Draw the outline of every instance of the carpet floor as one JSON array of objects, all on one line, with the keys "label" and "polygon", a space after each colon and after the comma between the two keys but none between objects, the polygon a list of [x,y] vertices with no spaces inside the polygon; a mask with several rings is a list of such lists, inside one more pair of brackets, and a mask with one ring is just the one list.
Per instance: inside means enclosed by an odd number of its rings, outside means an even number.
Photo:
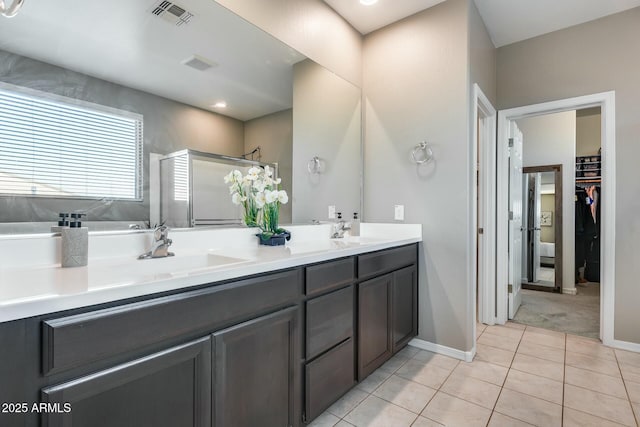
[{"label": "carpet floor", "polygon": [[593,338],[599,338],[600,321],[600,283],[588,283],[583,285],[577,285],[577,295],[560,294],[522,289],[522,303],[513,320],[514,322],[546,329]]}]

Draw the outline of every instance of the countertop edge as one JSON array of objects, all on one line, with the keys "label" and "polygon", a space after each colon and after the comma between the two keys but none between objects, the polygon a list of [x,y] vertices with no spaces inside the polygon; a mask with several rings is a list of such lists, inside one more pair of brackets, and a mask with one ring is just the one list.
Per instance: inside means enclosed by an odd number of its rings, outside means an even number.
[{"label": "countertop edge", "polygon": [[422,237],[407,237],[396,239],[387,240],[338,249],[300,254],[286,258],[266,261],[251,261],[223,269],[200,270],[175,277],[156,281],[130,284],[124,283],[118,286],[66,295],[45,295],[41,298],[0,302],[0,323],[2,323],[86,307],[156,294],[184,289],[266,273],[362,254],[422,242]]}]

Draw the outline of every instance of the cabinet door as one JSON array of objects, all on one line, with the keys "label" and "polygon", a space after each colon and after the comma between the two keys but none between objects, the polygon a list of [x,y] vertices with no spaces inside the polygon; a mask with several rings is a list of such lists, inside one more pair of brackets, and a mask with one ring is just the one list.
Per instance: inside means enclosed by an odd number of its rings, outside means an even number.
[{"label": "cabinet door", "polygon": [[213,334],[214,394],[214,427],[243,427],[264,426],[283,427],[294,425],[294,386],[299,374],[299,362],[296,350],[299,346],[297,323],[298,309],[293,307],[246,322]]},{"label": "cabinet door", "polygon": [[358,287],[358,377],[360,381],[384,363],[391,356],[391,341],[390,330],[391,312],[390,293],[393,274],[389,274],[360,283]]},{"label": "cabinet door", "polygon": [[393,352],[395,353],[408,343],[411,339],[417,335],[417,269],[415,265],[410,267],[404,268],[393,273],[392,292],[392,324]]},{"label": "cabinet door", "polygon": [[42,401],[58,409],[60,413],[44,413],[42,425],[46,427],[60,426],[123,427],[195,426],[200,427],[210,426],[211,414],[211,339],[207,337],[179,346],[106,370],[42,390]]}]

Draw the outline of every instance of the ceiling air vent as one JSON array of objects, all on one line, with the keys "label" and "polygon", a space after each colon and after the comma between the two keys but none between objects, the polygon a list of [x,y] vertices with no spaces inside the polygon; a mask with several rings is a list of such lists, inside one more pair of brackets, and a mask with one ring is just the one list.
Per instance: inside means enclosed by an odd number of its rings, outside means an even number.
[{"label": "ceiling air vent", "polygon": [[156,3],[152,6],[151,11],[152,14],[162,18],[173,25],[180,26],[189,23],[190,20],[194,15],[175,3],[164,0]]},{"label": "ceiling air vent", "polygon": [[210,68],[217,66],[218,64],[199,55],[194,55],[181,62],[182,64],[190,67],[200,71],[204,71]]}]

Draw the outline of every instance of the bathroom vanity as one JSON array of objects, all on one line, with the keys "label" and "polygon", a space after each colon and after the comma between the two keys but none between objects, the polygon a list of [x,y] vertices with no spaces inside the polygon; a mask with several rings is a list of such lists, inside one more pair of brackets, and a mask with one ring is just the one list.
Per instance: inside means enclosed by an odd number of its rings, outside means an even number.
[{"label": "bathroom vanity", "polygon": [[[69,307],[63,311],[46,312],[45,305],[26,298],[0,302],[6,308],[13,304],[12,319],[3,318],[0,324],[0,403],[27,403],[27,413],[0,413],[1,426],[109,426],[299,426],[309,422],[408,343],[417,333],[417,288],[418,230],[399,237],[358,237],[336,240],[293,240],[287,248],[229,248],[224,251],[229,259],[241,253],[249,260],[186,270],[156,275],[156,281],[132,274],[131,282],[99,289],[74,291],[68,295],[42,296],[38,299],[57,303],[48,306]],[[41,277],[60,273],[60,267],[40,267]],[[31,410],[34,402],[48,403],[41,412]],[[173,260],[136,261],[143,272],[146,264]],[[83,268],[100,268],[98,260]],[[31,315],[19,319],[19,309]],[[185,236],[173,235],[178,243]],[[129,293],[129,297],[107,300]],[[4,270],[3,279],[13,274]],[[79,276],[81,281],[96,276]],[[113,261],[106,264],[117,270]]]}]

